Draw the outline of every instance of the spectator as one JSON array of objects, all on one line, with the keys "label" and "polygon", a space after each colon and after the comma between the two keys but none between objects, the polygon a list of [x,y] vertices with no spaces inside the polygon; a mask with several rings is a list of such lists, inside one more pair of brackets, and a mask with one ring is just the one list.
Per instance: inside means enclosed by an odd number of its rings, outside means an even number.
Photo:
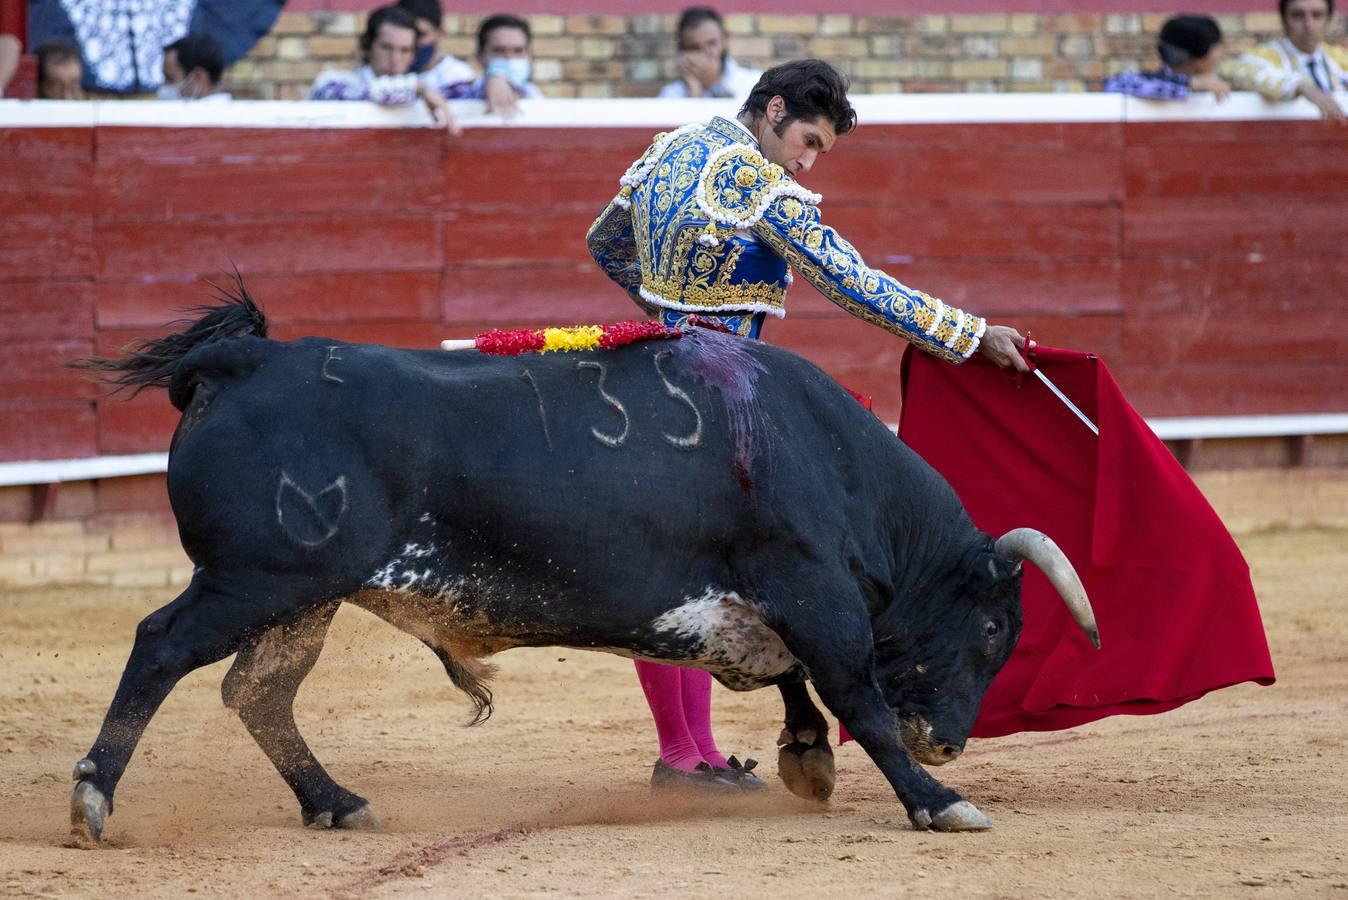
[{"label": "spectator", "polygon": [[678,54],[676,63],[679,79],[665,85],[658,95],[663,98],[731,98],[742,101],[753,90],[762,72],[740,67],[729,54],[727,36],[721,15],[710,7],[689,7],[681,14],[677,29]]},{"label": "spectator", "polygon": [[5,89],[16,73],[22,50],[22,45],[19,39],[13,35],[0,33],[0,97],[4,96]]},{"label": "spectator", "polygon": [[498,14],[489,17],[480,24],[477,36],[477,60],[484,73],[469,87],[468,92],[456,95],[486,100],[488,113],[496,113],[508,118],[517,114],[519,98],[537,99],[543,95],[531,80],[532,71],[531,32],[527,21],[512,14]]},{"label": "spectator", "polygon": [[1333,0],[1279,0],[1279,10],[1285,35],[1241,55],[1224,71],[1237,89],[1257,91],[1269,101],[1289,100],[1301,95],[1313,103],[1327,120],[1344,121],[1345,115],[1331,93],[1348,87],[1348,51],[1339,47],[1324,45],[1323,41],[1334,11]]},{"label": "spectator", "polygon": [[69,44],[58,42],[49,42],[37,48],[37,98],[49,100],[75,100],[84,99],[81,84],[83,65],[79,51]]},{"label": "spectator", "polygon": [[1215,72],[1224,52],[1223,38],[1219,25],[1213,18],[1203,15],[1183,15],[1170,18],[1161,29],[1157,48],[1163,66],[1154,72],[1124,72],[1111,77],[1104,84],[1103,91],[1157,100],[1187,100],[1192,92],[1211,92],[1220,103],[1229,96],[1231,87]]},{"label": "spectator", "polygon": [[231,95],[218,90],[225,63],[224,51],[215,39],[205,33],[190,33],[164,49],[163,64],[164,83],[157,92],[160,99],[230,101]]},{"label": "spectator", "polygon": [[430,88],[409,70],[414,57],[417,35],[415,21],[411,14],[398,6],[390,5],[375,9],[370,15],[359,43],[364,65],[358,70],[324,70],[317,78],[309,93],[310,100],[353,100],[370,101],[386,106],[409,106],[419,95],[427,105],[435,121],[452,129],[455,125],[443,95]]},{"label": "spectator", "polygon": [[418,74],[431,88],[448,97],[460,95],[464,89],[460,86],[473,84],[477,74],[467,62],[439,53],[439,45],[444,36],[442,25],[443,15],[440,0],[398,0],[398,5],[412,15],[417,31],[417,45],[410,71]]}]

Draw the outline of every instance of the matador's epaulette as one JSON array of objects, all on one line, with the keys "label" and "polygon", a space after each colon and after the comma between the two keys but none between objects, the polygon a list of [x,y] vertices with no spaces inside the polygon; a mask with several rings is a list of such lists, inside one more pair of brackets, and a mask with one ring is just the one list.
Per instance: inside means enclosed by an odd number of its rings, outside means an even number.
[{"label": "matador's epaulette", "polygon": [[785,196],[793,197],[811,205],[819,204],[821,196],[804,188],[787,175],[781,166],[767,161],[758,151],[745,144],[735,144],[714,151],[704,166],[696,190],[696,202],[710,222],[698,240],[705,245],[714,246],[738,230],[751,228],[777,198]]}]

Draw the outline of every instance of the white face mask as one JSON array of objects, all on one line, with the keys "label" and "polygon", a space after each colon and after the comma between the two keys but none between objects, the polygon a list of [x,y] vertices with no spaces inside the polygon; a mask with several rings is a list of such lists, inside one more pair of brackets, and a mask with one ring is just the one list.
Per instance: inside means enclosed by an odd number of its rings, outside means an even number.
[{"label": "white face mask", "polygon": [[528,83],[531,76],[531,60],[526,57],[516,57],[514,58],[495,58],[488,61],[487,72],[488,76],[500,75],[505,77],[511,84],[520,87]]}]

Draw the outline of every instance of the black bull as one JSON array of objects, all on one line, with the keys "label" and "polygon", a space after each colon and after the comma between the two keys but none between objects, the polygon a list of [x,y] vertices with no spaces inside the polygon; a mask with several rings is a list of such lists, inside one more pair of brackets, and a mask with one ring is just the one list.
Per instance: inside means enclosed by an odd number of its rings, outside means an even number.
[{"label": "black bull", "polygon": [[119,780],[145,727],[176,682],[190,671],[237,653],[222,692],[296,795],[306,822],[348,827],[375,825],[365,800],[335,783],[313,756],[295,726],[291,705],[341,601],[358,604],[426,642],[484,717],[492,704],[482,657],[511,647],[561,645],[703,668],[737,691],[777,684],[786,704],[778,767],[791,790],[805,797],[826,798],[834,782],[826,724],[804,687],[806,679],[888,778],[915,826],[955,830],[988,828],[983,814],[921,768],[960,754],[986,688],[1014,648],[1021,627],[1020,559],[1044,566],[1088,634],[1094,627],[1080,584],[1047,538],[1017,531],[997,542],[975,528],[947,483],[816,367],[784,350],[705,330],[605,351],[501,356],[392,349],[309,338],[291,343],[267,341],[262,313],[242,294],[177,334],[143,344],[124,359],[83,361],[125,387],[165,386],[182,414],[169,454],[168,487],[184,547],[197,568],[182,595],[144,619],[102,729],[77,771],[71,818],[77,831],[98,839]]}]

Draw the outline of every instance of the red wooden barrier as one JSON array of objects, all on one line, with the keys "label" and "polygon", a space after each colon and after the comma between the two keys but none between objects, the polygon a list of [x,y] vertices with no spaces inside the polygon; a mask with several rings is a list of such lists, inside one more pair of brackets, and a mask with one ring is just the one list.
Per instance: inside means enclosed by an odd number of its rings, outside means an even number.
[{"label": "red wooden barrier", "polygon": [[[161,393],[126,402],[102,398],[59,362],[91,351],[108,354],[211,298],[207,279],[224,281],[237,265],[282,339],[308,334],[421,347],[488,328],[605,321],[632,317],[636,311],[587,258],[583,233],[656,127],[473,128],[457,140],[426,128],[10,127],[0,131],[0,461],[138,452],[165,449],[176,415]],[[904,124],[866,124],[817,165],[806,184],[824,194],[823,214],[874,263],[910,285],[1033,332],[1043,342],[1102,353],[1141,412],[1159,416],[1343,410],[1348,364],[1341,326],[1348,261],[1342,234],[1348,207],[1348,135],[1313,121],[1246,121]],[[804,353],[849,386],[874,398],[879,415],[897,417],[900,340],[847,317],[798,281],[791,293],[789,319],[769,322],[764,337]]]}]

